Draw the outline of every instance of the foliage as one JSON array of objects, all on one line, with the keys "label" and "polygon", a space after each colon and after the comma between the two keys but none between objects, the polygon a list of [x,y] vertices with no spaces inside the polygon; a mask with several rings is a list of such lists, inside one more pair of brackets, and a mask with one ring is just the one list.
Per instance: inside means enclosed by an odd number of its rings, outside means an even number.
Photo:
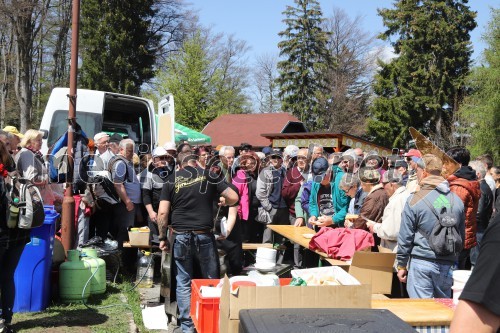
[{"label": "foliage", "polygon": [[323,30],[327,32],[329,36],[327,44],[327,48],[331,58],[336,60],[336,66],[331,66],[326,69],[325,76],[327,83],[325,93],[320,101],[320,105],[326,111],[321,114],[321,122],[326,130],[337,133],[344,132],[360,136],[364,135],[366,130],[366,122],[368,115],[368,105],[371,92],[371,86],[377,58],[381,53],[382,49],[375,46],[375,35],[371,35],[360,28],[362,20],[360,16],[350,19],[342,9],[334,9],[332,15],[325,20]]},{"label": "foliage", "polygon": [[472,73],[468,77],[467,84],[472,93],[465,99],[464,104],[460,110],[461,118],[465,123],[471,137],[468,147],[474,157],[486,153],[491,153],[497,164],[500,160],[500,152],[498,148],[498,144],[500,140],[500,40],[500,9],[492,9],[491,19],[488,25],[488,29],[483,38],[486,42],[487,46],[483,54],[484,62],[482,66],[474,68]]},{"label": "foliage", "polygon": [[276,81],[278,73],[277,72],[277,59],[270,55],[266,54],[257,57],[256,60],[255,69],[253,74],[256,91],[255,94],[258,105],[258,112],[266,113],[281,112],[281,105],[278,96],[278,86]]},{"label": "foliage", "polygon": [[282,39],[278,44],[281,60],[278,64],[279,76],[277,80],[280,87],[279,96],[282,102],[283,111],[290,112],[304,122],[309,130],[324,128],[321,122],[321,115],[323,111],[318,101],[324,93],[326,85],[323,73],[333,62],[330,57],[326,47],[328,35],[321,27],[323,21],[321,8],[317,0],[294,0],[296,7],[288,6],[284,12],[286,29],[278,34]]},{"label": "foliage", "polygon": [[81,87],[90,89],[117,92],[125,94],[138,94],[143,83],[154,76],[154,66],[156,58],[155,50],[158,46],[159,36],[154,34],[151,28],[151,21],[157,12],[152,8],[155,0],[131,0],[127,1],[113,0],[108,1],[88,0],[82,3],[81,12],[81,55],[83,63],[81,70]]},{"label": "foliage", "polygon": [[397,0],[393,9],[380,9],[379,13],[387,29],[379,37],[384,40],[397,39],[391,43],[397,56],[391,63],[380,63],[381,69],[376,78],[374,89],[376,98],[371,109],[373,118],[368,125],[368,132],[383,144],[396,146],[402,145],[409,139],[407,127],[412,126],[433,139],[436,144],[443,147],[448,146],[453,138],[452,123],[465,95],[465,78],[469,71],[472,51],[469,32],[476,27],[475,18],[476,14],[467,6],[468,0]]},{"label": "foliage", "polygon": [[248,98],[244,91],[247,85],[247,71],[242,58],[247,49],[245,43],[235,40],[231,37],[221,43],[221,36],[212,37],[209,31],[198,30],[185,41],[180,51],[170,56],[165,65],[165,70],[160,70],[156,78],[156,88],[161,96],[172,93],[175,99],[175,112],[176,122],[197,130],[202,130],[206,124],[221,114],[248,112]]},{"label": "foliage", "polygon": [[[7,81],[2,81],[1,106],[1,116],[7,116],[8,98],[14,95],[17,102],[17,110],[20,130],[24,131],[32,126],[33,114],[33,91],[36,87],[35,82],[36,73],[41,57],[41,47],[43,39],[43,28],[46,21],[50,0],[20,0],[12,2],[8,1],[0,2],[1,42],[7,46],[1,50],[2,61],[0,67],[4,73],[3,78]],[[9,90],[13,90],[14,94],[9,94]],[[11,71],[8,67],[12,67]]]}]

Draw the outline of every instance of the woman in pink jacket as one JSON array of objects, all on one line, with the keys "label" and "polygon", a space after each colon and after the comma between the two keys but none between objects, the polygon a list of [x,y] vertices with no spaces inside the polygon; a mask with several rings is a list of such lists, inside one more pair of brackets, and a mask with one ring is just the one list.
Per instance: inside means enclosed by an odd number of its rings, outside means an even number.
[{"label": "woman in pink jacket", "polygon": [[255,220],[260,203],[255,195],[258,173],[260,169],[260,160],[255,152],[250,152],[240,157],[240,167],[233,178],[232,182],[238,189],[240,200],[238,211],[238,216],[242,222],[243,230],[243,237],[244,241],[254,243],[262,243],[262,234],[264,226]]}]

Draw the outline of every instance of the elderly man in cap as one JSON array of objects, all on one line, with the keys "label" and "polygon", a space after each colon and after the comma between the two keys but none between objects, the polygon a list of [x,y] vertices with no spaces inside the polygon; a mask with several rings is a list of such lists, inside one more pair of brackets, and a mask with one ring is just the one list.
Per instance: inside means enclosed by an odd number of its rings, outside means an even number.
[{"label": "elderly man in cap", "polygon": [[18,152],[20,143],[22,138],[24,137],[24,135],[18,131],[18,129],[14,126],[7,126],[2,130],[11,134],[12,134],[9,139],[10,139],[10,148],[12,152],[12,155],[14,155]]},{"label": "elderly man in cap", "polygon": [[174,172],[174,167],[169,161],[173,162],[173,158],[164,147],[156,147],[152,153],[152,163],[150,163],[143,177],[141,177],[141,186],[142,200],[148,214],[148,225],[151,231],[150,238],[152,242],[159,244],[159,231],[157,221],[157,214],[160,201],[160,197],[163,186],[166,181],[168,176]]},{"label": "elderly man in cap", "polygon": [[402,282],[407,282],[407,290],[410,298],[451,298],[451,293],[453,266],[458,259],[458,254],[443,255],[436,252],[430,247],[428,237],[431,233],[436,223],[438,214],[446,213],[448,219],[455,219],[461,238],[465,238],[465,217],[464,205],[458,196],[450,191],[449,183],[441,175],[443,164],[439,158],[432,154],[426,154],[418,162],[416,171],[421,189],[410,196],[404,207],[398,239],[397,258],[398,279]]},{"label": "elderly man in cap", "polygon": [[[339,187],[340,181],[344,173],[343,169],[336,163],[340,163],[338,156],[332,156],[333,165],[330,167],[328,161],[323,157],[318,158],[312,162],[311,168],[313,175],[313,179],[309,196],[309,215],[310,213],[309,223],[321,227],[327,226],[340,227],[344,226],[344,222],[348,208],[350,199],[343,190]],[[302,199],[306,201],[307,191],[302,194]],[[331,203],[327,202],[331,199]],[[331,209],[327,208],[331,205]]]},{"label": "elderly man in cap", "polygon": [[171,141],[164,143],[163,147],[170,156],[176,157],[177,155],[177,148],[174,142],[169,142]]},{"label": "elderly man in cap", "polygon": [[108,134],[104,132],[101,132],[94,135],[94,142],[97,149],[96,153],[94,154],[97,156],[103,155],[104,153],[108,151],[109,147],[110,138],[109,134]]},{"label": "elderly man in cap", "polygon": [[[108,149],[103,152],[103,153],[99,155],[106,169],[110,160],[117,155],[118,155],[120,149],[119,146],[120,141],[124,138],[120,135],[116,133],[108,137]],[[100,139],[105,143],[106,139]]]},{"label": "elderly man in cap", "polygon": [[406,153],[404,155],[405,159],[408,164],[409,168],[408,180],[407,181],[406,188],[411,192],[418,190],[418,182],[416,172],[418,163],[422,163],[421,161],[422,155],[420,151],[416,149],[411,149]]},{"label": "elderly man in cap", "polygon": [[296,145],[288,145],[284,150],[283,152],[284,166],[287,170],[295,165],[296,159],[299,149]]},{"label": "elderly man in cap", "polygon": [[[269,213],[271,224],[289,224],[288,208],[285,199],[282,194],[282,189],[286,174],[286,171],[283,166],[283,157],[281,151],[278,149],[274,149],[269,156],[269,166],[265,167],[260,173],[257,180],[256,196],[264,210]],[[263,243],[279,243],[283,240],[282,236],[274,235],[271,229],[265,228],[263,235]]]}]

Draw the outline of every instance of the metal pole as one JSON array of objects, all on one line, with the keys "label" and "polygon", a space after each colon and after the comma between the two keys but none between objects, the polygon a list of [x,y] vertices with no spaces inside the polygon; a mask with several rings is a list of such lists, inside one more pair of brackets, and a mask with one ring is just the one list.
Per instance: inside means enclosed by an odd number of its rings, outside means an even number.
[{"label": "metal pole", "polygon": [[68,142],[67,146],[68,162],[68,177],[67,177],[65,193],[62,206],[62,217],[61,223],[62,235],[61,235],[63,247],[67,251],[73,248],[75,235],[75,201],[73,197],[73,191],[72,187],[73,177],[73,140],[76,121],[76,112],[78,61],[78,45],[80,0],[72,0],[72,36],[71,53],[70,76],[69,110],[68,115]]}]

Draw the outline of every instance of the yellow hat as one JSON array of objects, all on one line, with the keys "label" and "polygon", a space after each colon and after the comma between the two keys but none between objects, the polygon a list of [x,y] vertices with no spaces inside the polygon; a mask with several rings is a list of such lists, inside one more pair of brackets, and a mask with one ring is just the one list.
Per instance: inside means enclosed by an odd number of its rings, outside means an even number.
[{"label": "yellow hat", "polygon": [[8,132],[17,136],[21,139],[25,136],[24,135],[20,133],[16,127],[14,126],[6,126],[3,130],[6,132]]}]

